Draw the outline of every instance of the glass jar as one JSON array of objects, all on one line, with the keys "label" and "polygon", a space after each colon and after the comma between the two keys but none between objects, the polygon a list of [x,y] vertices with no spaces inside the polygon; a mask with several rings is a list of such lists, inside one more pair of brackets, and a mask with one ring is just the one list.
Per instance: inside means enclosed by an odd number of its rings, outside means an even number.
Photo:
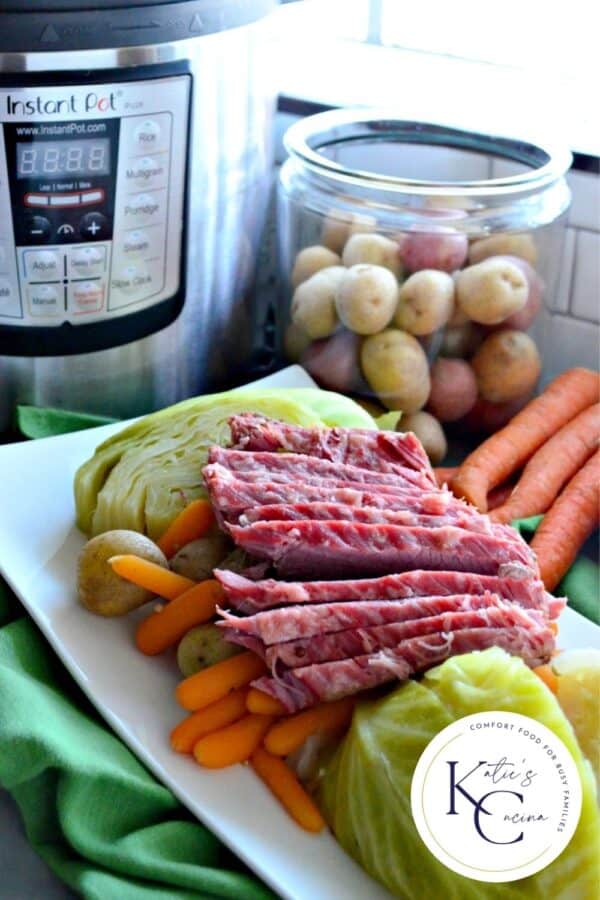
[{"label": "glass jar", "polygon": [[319,114],[299,121],[287,131],[284,141],[289,157],[281,168],[278,199],[279,259],[284,300],[279,324],[280,350],[286,362],[300,362],[323,387],[358,397],[375,414],[402,409],[402,426],[438,434],[452,423],[489,433],[502,425],[533,395],[541,374],[546,312],[552,309],[558,279],[565,220],[571,194],[564,177],[572,158],[563,148],[402,119],[377,111],[349,109]]}]

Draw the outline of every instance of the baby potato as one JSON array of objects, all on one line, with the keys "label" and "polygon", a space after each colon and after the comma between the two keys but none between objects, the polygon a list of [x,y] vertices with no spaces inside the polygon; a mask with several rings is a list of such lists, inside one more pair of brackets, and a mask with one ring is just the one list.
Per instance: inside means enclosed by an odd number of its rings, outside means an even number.
[{"label": "baby potato", "polygon": [[430,388],[429,369],[426,354],[417,339],[403,331],[391,327],[380,333],[366,338],[363,343],[361,351],[361,364],[363,372],[370,386],[385,406],[391,410],[401,410],[408,414],[416,412],[424,406],[429,396]]},{"label": "baby potato", "polygon": [[338,325],[335,300],[339,285],[347,270],[342,266],[331,266],[316,273],[297,287],[293,295],[291,307],[291,316],[294,324],[313,340],[327,337],[335,331]]},{"label": "baby potato", "polygon": [[474,372],[470,365],[465,360],[440,358],[435,361],[430,370],[431,388],[427,409],[431,413],[441,422],[454,422],[465,416],[474,405],[477,399],[478,389]]},{"label": "baby potato", "polygon": [[335,301],[338,316],[346,327],[357,334],[366,335],[376,334],[386,327],[393,317],[398,300],[398,282],[389,270],[378,265],[360,264],[347,269],[340,281]]},{"label": "baby potato", "polygon": [[191,628],[181,640],[177,649],[177,663],[181,673],[185,677],[189,677],[199,671],[240,653],[242,648],[232,644],[225,640],[222,629],[213,623],[209,623]]},{"label": "baby potato", "polygon": [[96,614],[108,617],[121,616],[143,605],[154,598],[154,594],[124,579],[115,573],[108,562],[111,557],[124,554],[133,554],[139,556],[164,568],[168,568],[166,557],[155,543],[140,533],[123,529],[116,529],[99,534],[88,541],[83,548],[78,558],[77,577],[79,601],[88,610]]},{"label": "baby potato", "polygon": [[399,279],[402,275],[402,266],[400,258],[400,249],[397,242],[380,234],[356,233],[349,237],[342,254],[342,261],[345,266],[350,267],[363,263],[378,265],[390,270]]},{"label": "baby potato", "polygon": [[532,235],[525,233],[514,234],[506,233],[498,233],[472,242],[468,250],[469,264],[478,263],[491,256],[506,255],[519,257],[534,266],[537,260],[538,254],[536,245]]},{"label": "baby potato", "polygon": [[217,567],[227,555],[231,548],[231,543],[225,534],[216,530],[205,537],[195,540],[183,546],[170,561],[170,568],[177,573],[196,581],[201,581],[212,577],[212,570]]},{"label": "baby potato", "polygon": [[464,323],[453,327],[448,327],[444,330],[440,350],[440,355],[444,357],[453,358],[467,358],[475,351],[483,340],[484,334],[482,327],[468,320]]},{"label": "baby potato", "polygon": [[342,393],[349,393],[359,389],[361,380],[358,357],[360,338],[352,332],[342,329],[327,339],[312,343],[302,355],[301,363],[305,368],[323,388]]},{"label": "baby potato", "polygon": [[461,268],[467,258],[468,242],[466,235],[443,226],[429,226],[428,231],[419,231],[415,230],[407,233],[401,245],[401,254],[402,262],[409,271],[413,272],[424,269],[436,269],[451,273],[455,270]]},{"label": "baby potato", "polygon": [[439,465],[446,455],[448,447],[446,438],[442,427],[437,419],[429,413],[424,411],[420,411],[413,414],[401,417],[397,427],[397,431],[406,432],[413,432],[421,442],[429,458],[432,465]]},{"label": "baby potato", "polygon": [[535,343],[525,332],[509,329],[493,332],[484,341],[472,359],[472,364],[477,380],[480,396],[492,403],[505,403],[532,391],[539,377],[541,369],[541,360]]},{"label": "baby potato", "polygon": [[299,326],[291,322],[285,331],[284,340],[284,350],[287,360],[293,363],[298,363],[303,353],[311,343],[311,339],[306,334]]},{"label": "baby potato", "polygon": [[468,267],[459,272],[456,278],[456,297],[458,306],[470,319],[485,325],[495,325],[504,322],[507,318],[525,307],[529,291],[527,279],[519,267],[502,258],[491,257],[479,263]]},{"label": "baby potato", "polygon": [[291,274],[291,281],[294,288],[311,277],[315,273],[325,268],[340,265],[341,261],[339,255],[323,245],[312,245],[304,248],[297,254]]},{"label": "baby potato", "polygon": [[394,318],[394,325],[416,336],[429,335],[446,324],[453,311],[454,299],[454,282],[451,276],[445,272],[431,269],[423,269],[409,276],[400,288],[398,305]]},{"label": "baby potato", "polygon": [[501,258],[516,266],[525,277],[528,285],[528,294],[525,306],[520,310],[510,316],[502,323],[502,327],[512,328],[525,331],[529,328],[541,309],[544,290],[544,282],[537,272],[526,260],[512,256],[506,256]]},{"label": "baby potato", "polygon": [[345,213],[341,210],[331,209],[323,222],[321,237],[322,244],[340,255],[348,239],[353,234],[374,232],[376,225],[376,219],[370,215],[358,213]]}]

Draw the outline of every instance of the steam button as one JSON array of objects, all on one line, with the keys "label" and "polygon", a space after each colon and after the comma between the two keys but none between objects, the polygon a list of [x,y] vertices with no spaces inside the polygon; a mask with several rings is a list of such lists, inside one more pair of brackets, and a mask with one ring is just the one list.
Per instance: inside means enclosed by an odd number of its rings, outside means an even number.
[{"label": "steam button", "polygon": [[139,230],[135,230],[128,233],[124,239],[123,246],[123,253],[129,258],[141,256],[150,252],[150,240],[148,235],[145,231]]}]

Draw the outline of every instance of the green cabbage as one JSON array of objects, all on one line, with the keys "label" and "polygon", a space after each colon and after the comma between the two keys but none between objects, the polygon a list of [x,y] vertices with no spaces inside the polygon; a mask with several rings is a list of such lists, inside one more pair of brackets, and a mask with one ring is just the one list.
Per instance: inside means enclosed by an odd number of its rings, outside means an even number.
[{"label": "green cabbage", "polygon": [[74,484],[77,524],[84,533],[92,535],[116,528],[133,529],[157,539],[186,504],[204,494],[201,473],[210,445],[229,442],[228,418],[235,413],[252,411],[291,423],[306,426],[336,424],[351,427],[375,428],[374,422],[364,410],[352,401],[340,395],[315,389],[291,389],[239,390],[190,399],[150,415],[134,423],[101,444],[90,459],[77,470]]},{"label": "green cabbage", "polygon": [[[408,682],[381,700],[361,703],[355,713],[351,729],[323,771],[318,794],[325,815],[340,843],[368,872],[402,900],[516,900],[520,898],[563,900],[594,900],[598,897],[600,826],[593,775],[556,700],[540,679],[520,660],[497,648],[455,657],[428,672],[420,682]],[[583,799],[581,818],[570,844],[552,864],[533,876],[512,883],[486,884],[462,877],[439,863],[422,843],[411,817],[410,794],[412,775],[420,755],[432,738],[448,724],[468,714],[499,709],[529,716],[549,727],[565,744],[574,757],[582,781]]]}]

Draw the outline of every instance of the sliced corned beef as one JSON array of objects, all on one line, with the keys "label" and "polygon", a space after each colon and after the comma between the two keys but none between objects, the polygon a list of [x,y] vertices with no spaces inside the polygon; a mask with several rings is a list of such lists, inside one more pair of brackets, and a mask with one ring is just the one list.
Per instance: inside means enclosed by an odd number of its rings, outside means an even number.
[{"label": "sliced corned beef", "polygon": [[265,676],[253,682],[253,686],[281,701],[290,714],[319,702],[335,700],[396,680],[403,680],[452,656],[498,646],[510,653],[521,657],[529,666],[534,667],[548,661],[554,646],[553,633],[550,628],[533,629],[515,626],[503,628],[476,628],[414,638],[402,642],[396,647],[352,658],[310,665],[287,671],[277,677]]},{"label": "sliced corned beef", "polygon": [[221,464],[209,464],[202,471],[211,500],[216,511],[221,513],[222,518],[235,520],[241,513],[255,506],[323,502],[340,503],[350,506],[401,510],[408,509],[420,514],[443,515],[449,508],[463,510],[467,515],[471,510],[463,501],[457,501],[449,491],[430,490],[424,491],[409,485],[405,489],[388,486],[365,486],[354,483],[338,482],[334,484],[315,484],[302,481],[280,482],[251,482],[240,480]]},{"label": "sliced corned beef", "polygon": [[321,604],[286,606],[257,613],[251,616],[237,616],[225,610],[219,610],[222,618],[218,623],[225,631],[226,637],[236,643],[241,635],[251,635],[268,645],[356,628],[366,628],[427,617],[437,616],[452,612],[484,609],[490,606],[502,606],[510,603],[539,613],[543,618],[548,618],[548,604],[538,605],[527,594],[523,600],[511,601],[487,591],[477,595],[467,594],[429,596],[390,600],[340,601]]},{"label": "sliced corned beef", "polygon": [[218,463],[236,474],[239,479],[245,481],[304,482],[322,484],[333,487],[336,483],[385,487],[393,489],[385,491],[392,493],[398,489],[405,489],[411,485],[422,490],[431,490],[433,486],[430,477],[427,473],[405,468],[402,473],[383,473],[354,466],[298,454],[230,450],[217,446],[212,446],[207,457],[209,463]]},{"label": "sliced corned beef", "polygon": [[257,451],[283,451],[304,454],[338,463],[349,464],[374,471],[402,473],[406,467],[429,473],[431,482],[435,483],[428,458],[421,444],[414,434],[361,429],[331,428],[305,428],[269,419],[253,413],[244,413],[230,418],[229,423],[231,431],[233,449]]},{"label": "sliced corned beef", "polygon": [[453,571],[432,571],[416,570],[370,579],[355,579],[334,581],[288,582],[271,579],[252,581],[228,570],[215,570],[214,574],[224,589],[226,605],[247,615],[257,614],[280,606],[285,607],[298,604],[325,604],[335,602],[383,601],[426,596],[493,593],[526,607],[547,610],[550,618],[556,618],[565,605],[564,599],[553,597],[546,592],[542,582],[531,577],[528,569],[516,565],[511,567],[501,566],[497,575],[486,575]]},{"label": "sliced corned beef", "polygon": [[270,560],[282,577],[310,578],[317,574],[324,578],[334,578],[358,576],[378,576],[418,568],[435,570],[450,569],[494,575],[502,563],[519,562],[535,571],[537,566],[534,556],[524,541],[466,531],[450,526],[432,529],[381,524],[366,524],[350,522],[305,520],[297,522],[260,522],[244,527],[229,524],[228,528],[235,543],[256,558]]}]

